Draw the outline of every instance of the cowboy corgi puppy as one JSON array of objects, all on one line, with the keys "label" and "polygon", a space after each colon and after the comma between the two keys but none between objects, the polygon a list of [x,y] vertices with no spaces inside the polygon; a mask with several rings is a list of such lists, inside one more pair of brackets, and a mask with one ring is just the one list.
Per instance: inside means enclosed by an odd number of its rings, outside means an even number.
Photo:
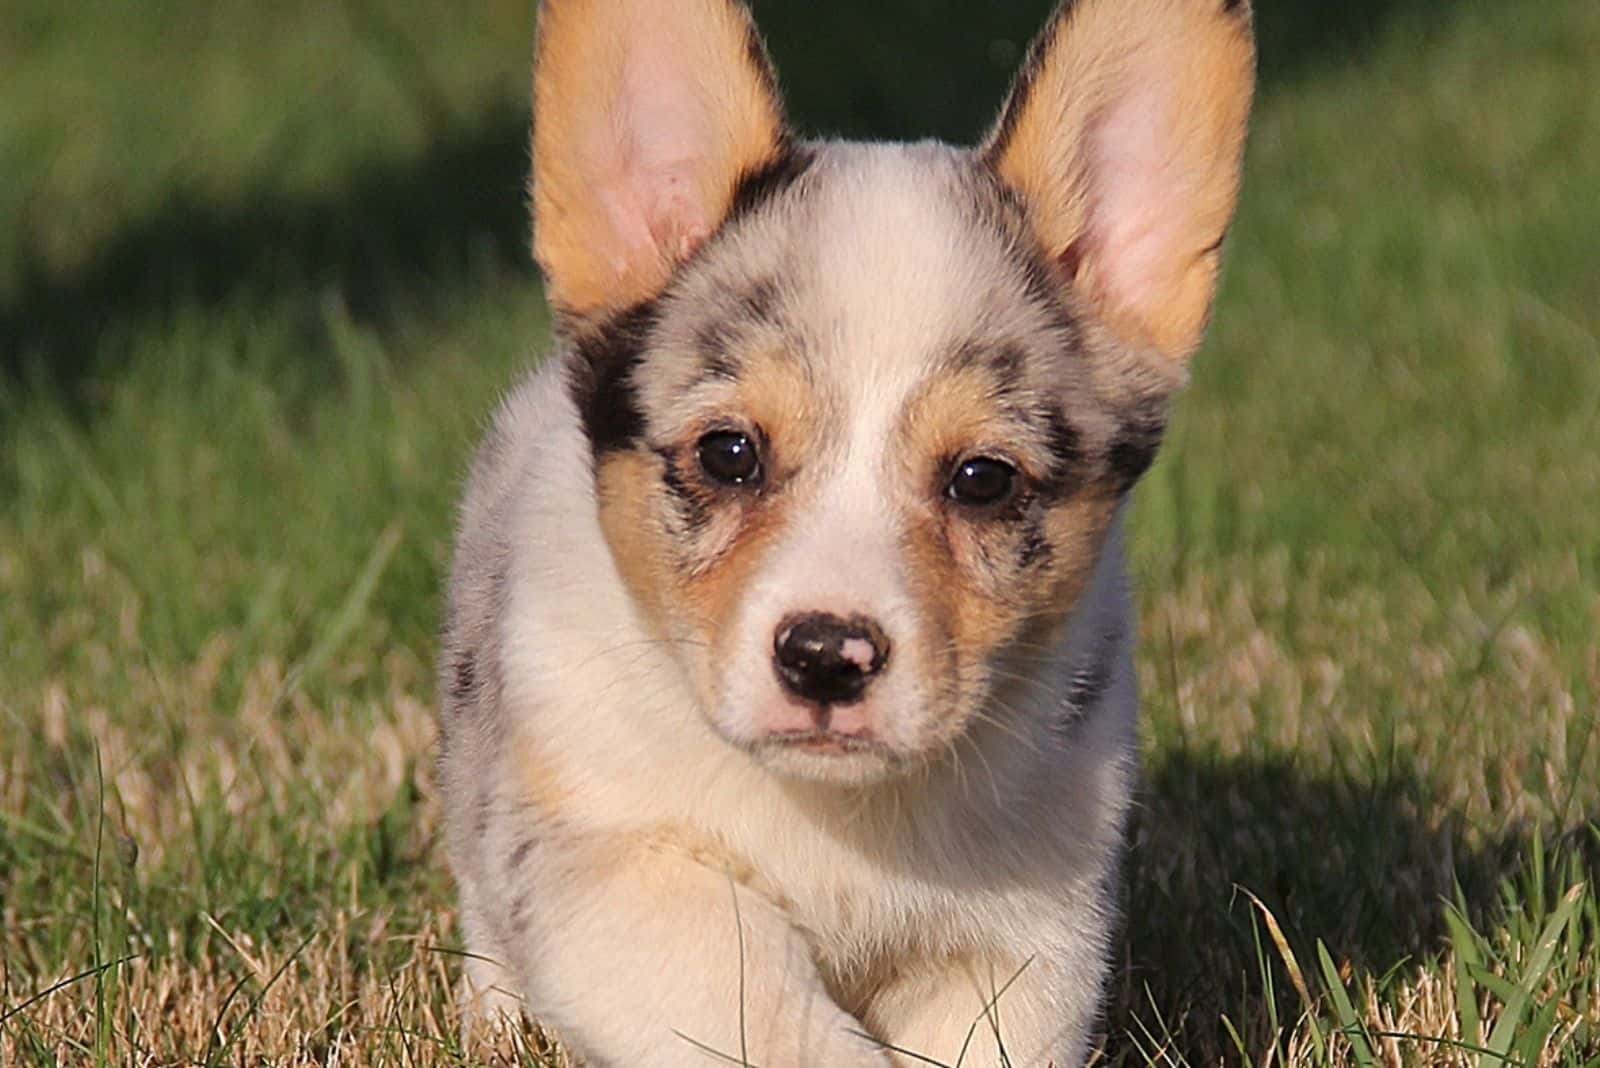
[{"label": "cowboy corgi puppy", "polygon": [[1132,634],[1119,533],[1127,495],[1157,450],[1168,402],[1203,334],[1236,195],[1255,64],[1246,0],[1067,0],[1034,45],[992,132],[979,147],[802,141],[789,130],[761,42],[738,0],[544,0],[535,57],[532,198],[536,253],[555,315],[555,352],[505,400],[473,466],[461,514],[441,663],[443,792],[468,963],[463,996],[467,1019],[526,1011],[593,1066],[704,1065],[719,1056],[766,1068],[948,1064],[1068,1067],[1087,1057],[1114,930],[1117,866],[1137,761]]}]

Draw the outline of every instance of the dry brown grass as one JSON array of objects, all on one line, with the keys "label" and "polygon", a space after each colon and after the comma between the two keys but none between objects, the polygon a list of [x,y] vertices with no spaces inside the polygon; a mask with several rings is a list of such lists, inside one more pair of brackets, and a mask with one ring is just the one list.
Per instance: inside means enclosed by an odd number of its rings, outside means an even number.
[{"label": "dry brown grass", "polygon": [[[0,20],[0,201],[38,219],[0,239],[0,1068],[90,1064],[541,1064],[550,1057],[533,1036],[463,1050],[450,995],[459,962],[432,778],[433,638],[457,477],[485,412],[548,325],[519,254],[526,4],[497,3],[437,34],[424,5],[329,6],[86,5],[17,0],[18,19]],[[1263,92],[1215,327],[1135,512],[1148,780],[1133,833],[1104,1062],[1121,1065],[1595,1067],[1600,1056],[1600,836],[1600,451],[1600,310],[1592,238],[1600,229],[1600,126],[1593,87],[1600,9],[1592,0],[1412,4],[1357,62],[1302,65]],[[1263,23],[1342,26],[1401,4],[1263,3]],[[1482,1057],[1449,1043],[1489,1042],[1502,1019],[1516,1022],[1508,1057]],[[1574,883],[1587,885],[1544,960],[1541,941]]]},{"label": "dry brown grass", "polygon": [[[1591,649],[1578,679],[1528,630],[1486,627],[1518,594],[1503,591],[1425,635],[1401,592],[1358,589],[1331,600],[1319,575],[1270,559],[1243,573],[1212,573],[1150,598],[1144,621],[1144,672],[1155,755],[1130,862],[1128,953],[1113,1000],[1108,1055],[1120,1062],[1233,1063],[1225,1016],[1248,1049],[1286,1065],[1358,1065],[1350,1043],[1334,1035],[1323,1050],[1312,1035],[1334,1016],[1309,940],[1326,940],[1383,1064],[1477,1064],[1476,1056],[1448,1044],[1484,1041],[1465,1032],[1441,901],[1462,878],[1475,894],[1470,911],[1503,957],[1492,973],[1512,976],[1531,948],[1492,892],[1526,852],[1526,840],[1497,841],[1470,828],[1551,825],[1568,787],[1566,740],[1582,732],[1578,684],[1600,693],[1600,661]],[[75,700],[65,679],[40,682],[7,721],[37,726],[23,745],[14,731],[0,767],[0,822],[39,869],[11,879],[1,910],[0,989],[12,1015],[0,1026],[0,1063],[71,1063],[101,1055],[129,1063],[415,1064],[544,1063],[556,1054],[533,1034],[462,1046],[451,993],[459,962],[439,855],[427,665],[405,650],[345,670],[366,680],[363,699],[336,685],[316,699],[273,659],[245,672],[232,698],[217,682],[231,642],[218,637],[182,668],[128,667],[117,709]],[[1406,723],[1389,752],[1406,754],[1403,765],[1353,776],[1340,760],[1375,752],[1370,723],[1348,716],[1352,693],[1427,707],[1449,694],[1473,730],[1441,732]],[[1600,968],[1591,942],[1547,985],[1557,1025],[1539,1065],[1563,1065],[1562,1047],[1600,1032]],[[106,642],[107,663],[133,664],[138,637],[120,632]],[[1477,981],[1468,986],[1488,1029],[1504,1004]],[[1489,787],[1512,772],[1549,784],[1548,793]],[[274,854],[259,865],[223,844],[237,835],[241,849]],[[1515,699],[1528,711],[1515,721],[1495,713]],[[1292,956],[1308,986],[1303,999],[1286,964]],[[1369,647],[1351,648],[1351,633],[1379,635]],[[1264,909],[1289,933],[1276,944]],[[1581,784],[1577,811],[1591,803],[1592,782]],[[96,977],[73,975],[128,955]]]}]

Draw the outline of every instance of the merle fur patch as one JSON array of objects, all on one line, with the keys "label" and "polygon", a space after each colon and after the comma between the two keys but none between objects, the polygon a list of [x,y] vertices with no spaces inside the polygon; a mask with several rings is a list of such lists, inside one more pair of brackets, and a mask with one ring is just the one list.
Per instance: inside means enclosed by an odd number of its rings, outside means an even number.
[{"label": "merle fur patch", "polygon": [[720,303],[695,327],[694,340],[706,376],[728,380],[737,380],[742,369],[738,349],[750,329],[760,325],[778,325],[780,321],[778,306],[780,297],[778,284],[774,279],[763,277],[755,280],[728,303]]},{"label": "merle fur patch", "polygon": [[1047,428],[1047,439],[1051,462],[1051,471],[1044,490],[1051,499],[1058,500],[1070,495],[1081,483],[1083,472],[1083,453],[1081,436],[1059,408],[1049,407],[1043,412]]},{"label": "merle fur patch", "polygon": [[1153,463],[1164,435],[1166,423],[1166,407],[1164,398],[1148,398],[1131,407],[1124,416],[1117,432],[1109,445],[1106,458],[1107,470],[1119,492],[1125,492],[1131,488]]},{"label": "merle fur patch", "polygon": [[1027,570],[1047,563],[1054,557],[1054,550],[1039,521],[1035,520],[1024,532],[1018,551],[1017,561],[1019,570]]},{"label": "merle fur patch", "polygon": [[569,385],[594,457],[632,447],[643,435],[644,421],[634,377],[659,316],[658,304],[649,300],[621,313],[595,329],[582,333],[575,339],[576,359],[570,370]]},{"label": "merle fur patch", "polygon": [[711,518],[710,508],[703,495],[685,479],[678,465],[677,457],[670,450],[658,449],[657,454],[663,465],[662,481],[672,498],[686,533],[697,534],[705,529]]},{"label": "merle fur patch", "polygon": [[1073,666],[1063,698],[1068,722],[1073,722],[1089,717],[1100,707],[1113,680],[1116,667],[1123,652],[1126,634],[1123,630],[1114,628],[1100,636],[1084,659]]},{"label": "merle fur patch", "polygon": [[723,224],[755,211],[794,185],[810,169],[816,154],[806,146],[787,140],[768,162],[742,175],[735,188],[728,216]]},{"label": "merle fur patch", "polygon": [[1073,671],[1065,696],[1067,704],[1078,714],[1084,714],[1099,706],[1110,684],[1112,673],[1111,666],[1112,652],[1101,652],[1086,663],[1079,666]]},{"label": "merle fur patch", "polygon": [[466,702],[474,695],[477,682],[476,654],[470,648],[458,651],[453,667],[450,683],[450,696],[457,702]]}]

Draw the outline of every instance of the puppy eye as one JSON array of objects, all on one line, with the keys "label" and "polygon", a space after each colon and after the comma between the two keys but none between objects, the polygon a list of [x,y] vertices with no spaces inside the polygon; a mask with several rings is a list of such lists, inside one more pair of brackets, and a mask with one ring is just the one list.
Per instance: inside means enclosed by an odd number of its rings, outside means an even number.
[{"label": "puppy eye", "polygon": [[699,440],[697,448],[700,465],[708,477],[723,484],[737,486],[749,485],[759,480],[761,473],[760,460],[755,443],[746,433],[735,431],[717,431],[705,435]]},{"label": "puppy eye", "polygon": [[971,506],[990,506],[1008,500],[1016,491],[1018,480],[1018,471],[1005,461],[986,457],[977,457],[962,461],[956,469],[947,487],[947,496],[958,503]]}]

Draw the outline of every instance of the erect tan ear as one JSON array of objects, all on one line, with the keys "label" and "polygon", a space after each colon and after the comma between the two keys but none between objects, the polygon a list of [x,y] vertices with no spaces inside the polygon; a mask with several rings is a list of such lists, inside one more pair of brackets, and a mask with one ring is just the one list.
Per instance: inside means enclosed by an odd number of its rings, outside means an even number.
[{"label": "erect tan ear", "polygon": [[782,114],[770,68],[747,12],[736,0],[544,0],[540,5],[533,91],[534,125],[531,189],[535,231],[534,252],[548,279],[550,300],[565,313],[594,318],[633,305],[658,293],[678,264],[724,220],[741,177],[775,159],[784,141]]},{"label": "erect tan ear", "polygon": [[1186,360],[1201,340],[1214,292],[1222,243],[1236,203],[1245,133],[1254,83],[1254,46],[1247,0],[1064,0],[1031,51],[983,153],[1004,181],[1021,195],[1038,238],[1068,284],[1073,285],[1125,342],[1153,350],[1175,363]]}]

